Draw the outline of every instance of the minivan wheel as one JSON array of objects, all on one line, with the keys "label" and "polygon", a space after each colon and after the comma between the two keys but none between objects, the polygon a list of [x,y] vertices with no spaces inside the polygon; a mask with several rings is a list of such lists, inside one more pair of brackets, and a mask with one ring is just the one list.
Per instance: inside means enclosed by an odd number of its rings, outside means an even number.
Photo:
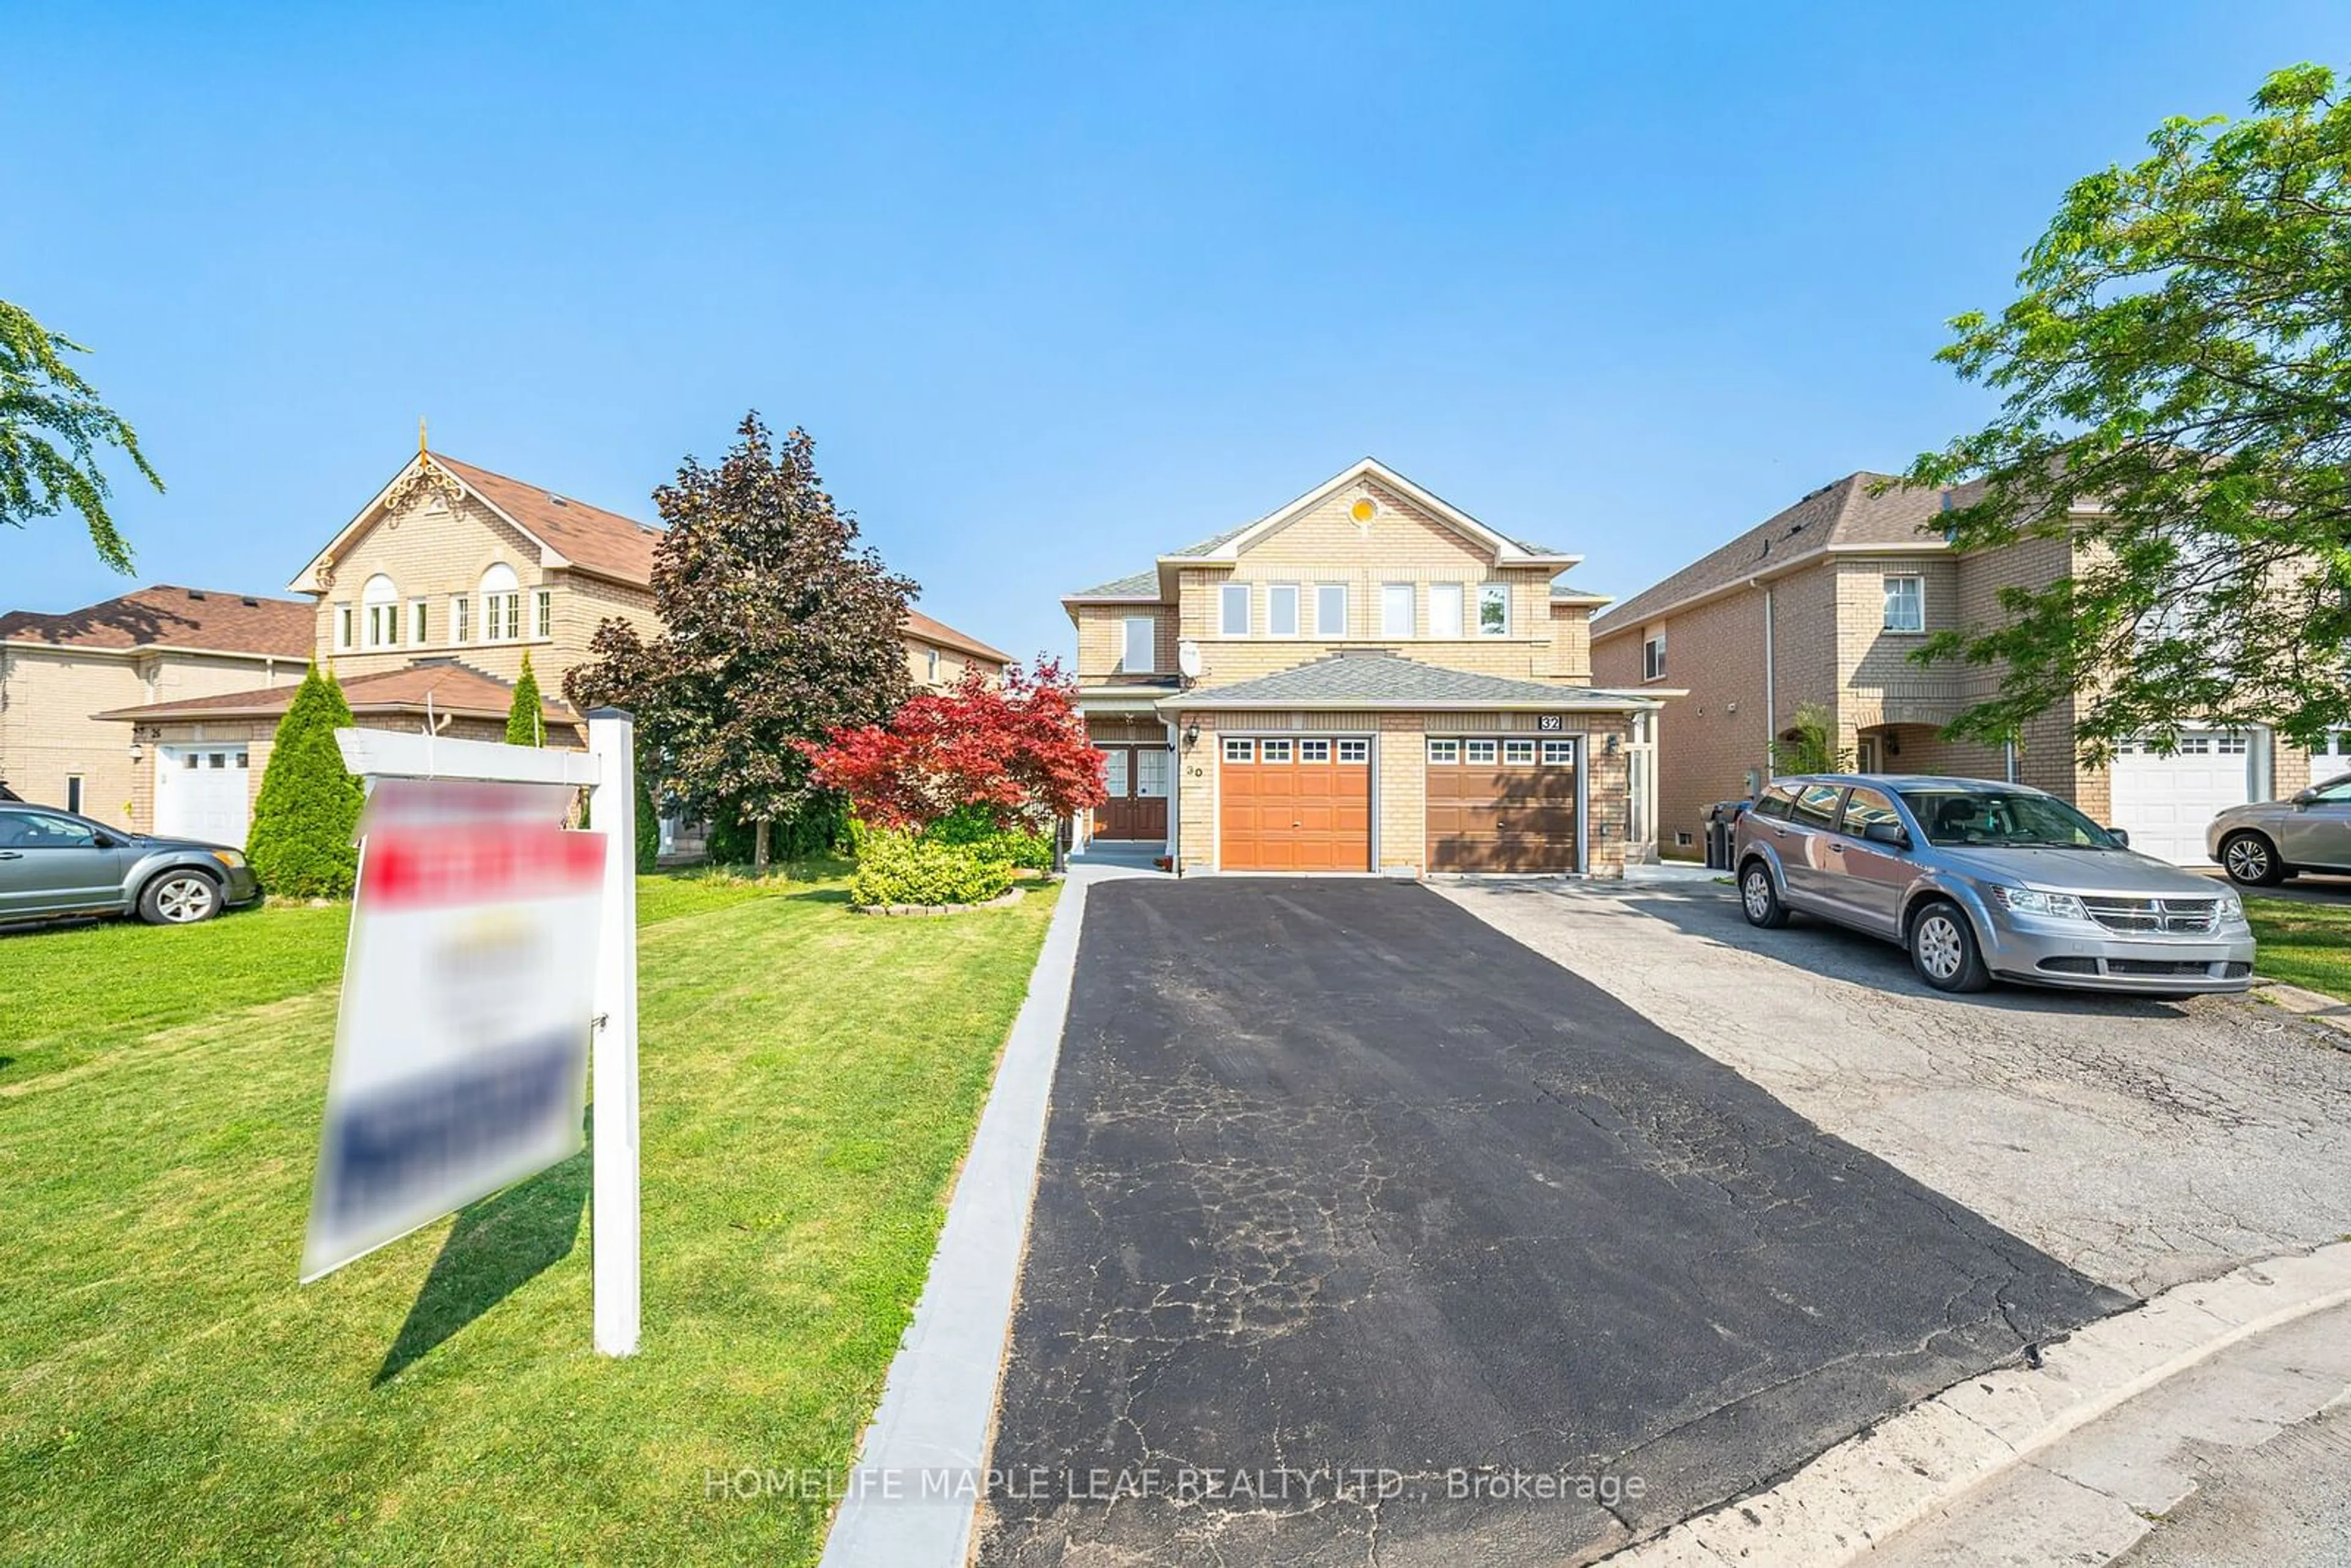
[{"label": "minivan wheel", "polygon": [[150,925],[198,923],[214,916],[221,908],[220,886],[213,878],[197,870],[169,871],[149,882],[139,901],[139,916]]},{"label": "minivan wheel", "polygon": [[1740,876],[1740,898],[1743,912],[1750,924],[1761,928],[1781,928],[1788,923],[1788,913],[1779,896],[1768,866],[1761,859],[1748,862]]},{"label": "minivan wheel", "polygon": [[1939,900],[1928,904],[1913,920],[1907,944],[1916,972],[1930,988],[1951,994],[1985,990],[1991,980],[1969,919],[1955,904]]},{"label": "minivan wheel", "polygon": [[2230,880],[2245,885],[2270,886],[2283,881],[2288,870],[2280,861],[2273,845],[2265,836],[2256,831],[2242,831],[2227,836],[2220,847],[2220,862]]}]

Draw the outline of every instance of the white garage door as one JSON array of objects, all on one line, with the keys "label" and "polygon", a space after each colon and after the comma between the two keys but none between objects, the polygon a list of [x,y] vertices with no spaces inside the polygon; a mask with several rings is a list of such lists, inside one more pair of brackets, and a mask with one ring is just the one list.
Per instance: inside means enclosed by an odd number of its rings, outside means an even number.
[{"label": "white garage door", "polygon": [[2129,739],[2119,744],[2112,764],[2110,822],[2128,831],[2133,850],[2182,864],[2209,863],[2204,830],[2219,810],[2252,800],[2252,740],[2245,732],[2184,732],[2175,754],[2160,755],[2147,742]]},{"label": "white garage door", "polygon": [[2351,773],[2351,729],[2332,731],[2321,747],[2309,752],[2308,757],[2311,783],[2319,784]]},{"label": "white garage door", "polygon": [[158,836],[188,838],[239,848],[246,841],[249,755],[244,745],[165,746],[159,748],[155,830]]}]

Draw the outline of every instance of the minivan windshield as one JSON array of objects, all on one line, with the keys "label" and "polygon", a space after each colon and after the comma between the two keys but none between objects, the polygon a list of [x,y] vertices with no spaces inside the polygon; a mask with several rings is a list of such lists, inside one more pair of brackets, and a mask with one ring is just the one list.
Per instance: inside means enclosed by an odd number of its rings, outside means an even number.
[{"label": "minivan windshield", "polygon": [[2121,848],[2111,836],[2074,808],[2049,796],[1993,787],[1936,786],[1905,789],[1898,792],[1932,844],[1995,847],[2054,847],[2104,850]]}]

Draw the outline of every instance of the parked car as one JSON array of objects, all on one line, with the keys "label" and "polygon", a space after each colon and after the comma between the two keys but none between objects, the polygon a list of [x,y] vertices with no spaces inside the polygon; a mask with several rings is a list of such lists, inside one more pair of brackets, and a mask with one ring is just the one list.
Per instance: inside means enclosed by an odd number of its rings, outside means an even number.
[{"label": "parked car", "polygon": [[2300,791],[2289,800],[2253,803],[2227,809],[2216,816],[2207,830],[2208,851],[2232,881],[2248,885],[2272,885],[2304,870],[2351,873],[2351,774]]},{"label": "parked car", "polygon": [[241,852],[226,846],[129,833],[62,810],[17,803],[0,803],[0,923],[67,915],[135,915],[151,924],[189,924],[210,918],[223,909],[256,901],[263,891]]},{"label": "parked car", "polygon": [[2101,827],[2057,798],[2025,786],[1932,776],[1812,775],[1773,780],[1739,824],[1735,854],[1740,901],[1748,921],[1760,927],[1783,926],[1792,910],[1836,922],[1905,945],[1920,978],[1943,992],[1980,991],[1995,977],[2031,984],[2171,994],[2246,990],[2256,947],[2239,896],[2225,885],[2128,850],[2126,834]]}]

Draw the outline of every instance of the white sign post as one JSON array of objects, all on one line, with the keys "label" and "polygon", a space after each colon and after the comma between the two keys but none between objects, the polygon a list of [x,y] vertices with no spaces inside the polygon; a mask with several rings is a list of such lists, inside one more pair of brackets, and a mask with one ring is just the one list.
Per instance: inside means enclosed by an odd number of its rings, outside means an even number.
[{"label": "white sign post", "polygon": [[[370,949],[369,969],[434,990],[493,964],[487,945],[505,940],[515,961],[536,958],[532,974],[570,968],[564,956],[534,950],[548,940],[593,946],[588,1019],[547,1019],[561,1036],[592,1023],[594,1346],[607,1355],[631,1355],[637,1347],[641,1319],[632,717],[623,711],[599,708],[589,716],[589,754],[370,729],[336,731],[347,768],[369,780],[373,809],[381,780],[427,781],[448,789],[397,789],[381,833],[391,856],[373,866],[363,841],[353,955],[378,885],[413,930],[394,930],[389,967]],[[508,1109],[530,1108],[544,1124],[553,1098],[569,1094],[569,1139],[555,1159],[578,1148],[577,1056],[566,1091],[560,1062],[482,1076],[489,1039],[468,1045],[469,1034],[516,1033],[512,1019],[468,1033],[469,1009],[444,1039],[355,1039],[342,1030],[329,1091],[329,1130],[304,1270],[305,1281],[547,1165],[549,1138],[524,1147]],[[532,821],[534,803],[589,788],[591,832],[569,834]],[[497,908],[496,886],[523,887],[536,876],[540,896]],[[456,928],[432,910],[488,911],[488,922]],[[593,895],[592,933],[561,915]],[[474,996],[495,998],[497,990],[475,979]],[[581,851],[601,862],[582,867]]]},{"label": "white sign post", "polygon": [[590,791],[590,821],[608,843],[594,998],[598,1031],[592,1058],[594,1343],[598,1352],[615,1356],[632,1355],[638,1346],[641,1315],[641,1228],[639,1153],[633,722],[629,712],[600,707],[588,714],[590,751],[598,780]]}]

